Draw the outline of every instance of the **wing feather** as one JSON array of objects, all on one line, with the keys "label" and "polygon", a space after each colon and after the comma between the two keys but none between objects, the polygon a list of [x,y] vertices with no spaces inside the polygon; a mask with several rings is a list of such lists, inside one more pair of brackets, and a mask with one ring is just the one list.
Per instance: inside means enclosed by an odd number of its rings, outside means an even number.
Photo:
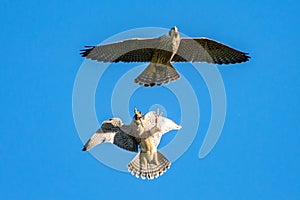
[{"label": "wing feather", "polygon": [[204,62],[218,64],[227,64],[232,63],[230,64],[245,62],[249,60],[248,53],[242,52],[238,50],[232,48],[216,41],[206,38],[183,38],[180,42],[179,48],[177,52],[173,57],[172,62]]},{"label": "wing feather", "polygon": [[97,46],[85,46],[88,48],[81,50],[80,54],[84,57],[101,62],[151,62],[152,55],[156,48],[159,47],[159,38],[136,38],[132,39],[125,40],[118,42]]},{"label": "wing feather", "polygon": [[117,118],[112,118],[114,119],[110,119],[103,122],[101,127],[97,130],[95,134],[93,134],[91,138],[87,141],[82,150],[86,151],[94,147],[99,144],[105,142],[114,144],[119,147],[129,151],[138,152],[138,143],[136,139],[134,137],[127,134],[119,128],[123,125],[123,124],[121,120]]},{"label": "wing feather", "polygon": [[182,127],[173,121],[167,118],[163,117],[155,112],[153,111],[149,111],[144,117],[142,121],[143,121],[143,125],[145,129],[145,131],[149,131],[148,136],[146,133],[145,137],[149,137],[150,135],[154,135],[160,138],[162,135],[172,130],[178,130]]}]

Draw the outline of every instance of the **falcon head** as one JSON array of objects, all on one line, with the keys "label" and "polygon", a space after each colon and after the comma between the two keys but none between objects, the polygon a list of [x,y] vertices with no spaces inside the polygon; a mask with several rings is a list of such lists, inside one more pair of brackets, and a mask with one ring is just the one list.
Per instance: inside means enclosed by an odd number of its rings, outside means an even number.
[{"label": "falcon head", "polygon": [[139,120],[143,117],[142,113],[135,108],[134,109],[134,114],[135,112],[134,118],[135,120]]},{"label": "falcon head", "polygon": [[144,127],[143,123],[142,119],[143,120],[144,115],[139,111],[135,108],[134,107],[134,112],[135,114],[133,118],[133,120],[134,124],[141,128],[142,127]]},{"label": "falcon head", "polygon": [[178,33],[178,28],[175,26],[171,28],[168,34],[169,34],[169,36],[173,37],[177,37],[179,34],[178,35],[179,31]]}]

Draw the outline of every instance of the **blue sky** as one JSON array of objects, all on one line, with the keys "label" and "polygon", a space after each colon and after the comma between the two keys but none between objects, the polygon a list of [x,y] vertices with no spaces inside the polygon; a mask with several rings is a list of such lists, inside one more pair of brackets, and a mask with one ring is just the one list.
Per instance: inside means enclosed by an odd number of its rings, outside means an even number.
[{"label": "blue sky", "polygon": [[[299,112],[300,66],[299,57],[299,3],[295,1],[199,1],[191,0],[183,2],[175,1],[130,2],[114,1],[101,2],[97,1],[12,1],[2,0],[0,8],[1,31],[0,36],[1,48],[0,53],[2,62],[0,70],[1,98],[1,127],[0,199],[87,199],[136,197],[146,199],[163,198],[220,199],[298,199],[300,195],[299,171],[300,137]],[[80,57],[79,51],[85,45],[95,45],[120,32],[136,28],[149,27],[169,28],[176,25],[181,32],[193,37],[208,37],[250,53],[251,59],[248,63],[226,66],[217,66],[222,77],[226,92],[227,108],[225,124],[221,136],[213,150],[203,159],[198,158],[199,149],[209,125],[211,114],[211,105],[209,93],[202,78],[190,64],[175,64],[176,69],[191,82],[199,102],[200,116],[199,128],[191,146],[171,167],[162,177],[153,181],[145,181],[137,179],[129,174],[112,169],[101,163],[90,154],[81,151],[82,143],[75,127],[72,110],[72,99],[73,87],[77,73],[84,59]],[[175,95],[165,88],[144,89],[140,88],[132,95],[127,109],[132,112],[134,105],[145,113],[153,104],[159,104],[164,106],[170,118],[179,123],[181,119],[181,111]],[[95,106],[98,122],[112,117],[111,102],[111,93],[117,81],[136,64],[112,64],[98,83]],[[173,139],[176,131],[165,135],[160,147],[166,145]]]}]

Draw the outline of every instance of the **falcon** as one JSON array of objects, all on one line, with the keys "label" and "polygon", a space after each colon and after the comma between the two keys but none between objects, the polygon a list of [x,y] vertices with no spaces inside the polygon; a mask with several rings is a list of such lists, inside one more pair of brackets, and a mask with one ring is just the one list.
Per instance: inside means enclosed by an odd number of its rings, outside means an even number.
[{"label": "falcon", "polygon": [[172,130],[178,130],[182,127],[169,119],[161,116],[161,114],[151,111],[144,115],[135,108],[134,111],[135,114],[130,124],[128,125],[123,124],[122,120],[118,118],[112,118],[104,121],[99,129],[91,137],[84,146],[82,150],[87,151],[99,144],[104,143],[111,143],[123,149],[134,152],[139,152],[128,165],[128,170],[137,177],[152,179],[156,178],[163,174],[166,170],[170,168],[171,163],[157,148],[160,142],[162,135]]},{"label": "falcon", "polygon": [[158,38],[135,38],[98,46],[84,46],[87,48],[80,51],[83,58],[84,57],[101,62],[111,62],[115,63],[119,62],[123,62],[127,63],[132,62],[150,62],[146,69],[133,81],[145,87],[166,84],[171,81],[177,80],[180,76],[174,67],[171,63],[182,62],[203,62],[215,64],[232,64],[245,62],[249,60],[250,58],[247,53],[240,51],[208,38],[181,38],[179,33],[177,27],[173,27],[168,33]]}]

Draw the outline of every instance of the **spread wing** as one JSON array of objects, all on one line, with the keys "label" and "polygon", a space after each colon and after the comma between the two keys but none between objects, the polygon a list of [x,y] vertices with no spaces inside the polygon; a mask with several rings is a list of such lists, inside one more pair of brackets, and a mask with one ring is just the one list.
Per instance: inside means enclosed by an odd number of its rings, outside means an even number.
[{"label": "spread wing", "polygon": [[91,138],[87,141],[82,150],[86,151],[92,148],[101,143],[106,142],[114,144],[121,148],[122,148],[129,151],[138,152],[138,143],[134,137],[127,134],[120,129],[120,128],[123,124],[121,120],[117,118],[113,118],[103,122],[101,126]]},{"label": "spread wing", "polygon": [[176,123],[173,121],[167,118],[163,117],[159,115],[157,119],[157,125],[156,125],[158,129],[159,129],[162,134],[166,133],[172,130],[177,130],[181,129],[181,126]]},{"label": "spread wing", "polygon": [[152,55],[154,51],[159,45],[160,40],[157,38],[151,39],[153,38],[134,38],[136,39],[131,39],[104,45],[96,46],[87,46],[86,45],[87,49],[81,50],[82,57],[90,58],[90,59],[99,61],[100,62],[150,62]]},{"label": "spread wing", "polygon": [[187,38],[183,38],[185,39],[181,39],[178,51],[173,57],[172,62],[204,62],[218,64],[231,64],[244,62],[248,61],[250,57],[247,54],[249,53],[242,52],[225,45],[216,41],[206,38],[197,38],[193,39]]},{"label": "spread wing", "polygon": [[173,121],[167,118],[160,116],[158,116],[157,121],[157,125],[156,125],[158,132],[153,135],[154,137],[154,141],[153,141],[155,146],[157,147],[159,145],[162,135],[172,130],[177,130],[181,129],[181,126],[177,124]]},{"label": "spread wing", "polygon": [[171,120],[167,118],[163,117],[155,112],[153,111],[149,111],[143,118],[143,125],[145,128],[145,130],[149,130],[150,135],[154,135],[160,138],[162,135],[172,130],[177,130],[181,128],[182,127]]},{"label": "spread wing", "polygon": [[182,127],[173,121],[160,115],[153,111],[151,111],[144,116],[144,126],[148,129],[150,129],[149,133],[153,136],[153,138],[154,146],[158,146],[160,142],[162,135],[172,130],[178,130]]}]

